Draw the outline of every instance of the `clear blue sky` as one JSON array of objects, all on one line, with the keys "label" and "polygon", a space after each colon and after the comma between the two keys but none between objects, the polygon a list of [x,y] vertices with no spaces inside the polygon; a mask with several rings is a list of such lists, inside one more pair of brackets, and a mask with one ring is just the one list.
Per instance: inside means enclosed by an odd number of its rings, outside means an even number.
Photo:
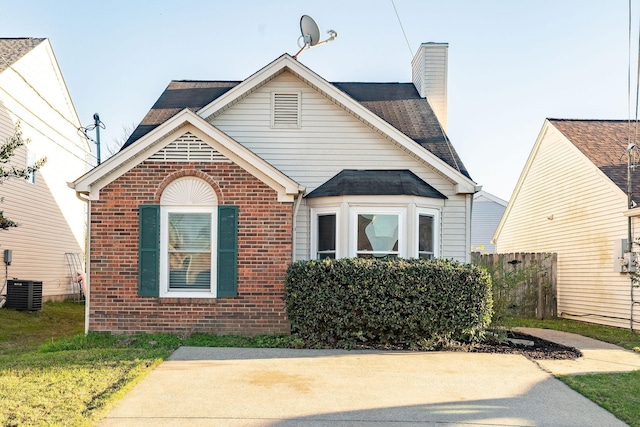
[{"label": "clear blue sky", "polygon": [[[243,80],[285,52],[293,55],[298,49],[299,21],[302,14],[313,16],[323,33],[332,28],[340,35],[335,42],[306,51],[298,59],[328,81],[410,82],[411,76],[410,59],[421,42],[449,42],[449,65],[448,134],[474,180],[490,193],[508,200],[545,118],[629,119],[628,70],[629,57],[628,0],[394,0],[409,43],[408,47],[391,0],[294,1],[240,0],[177,1],[108,0],[0,0],[0,37],[49,37],[83,125],[91,124],[96,111],[107,127],[101,134],[103,145],[113,144],[128,126],[137,125],[172,79]],[[632,0],[632,86],[631,117],[635,116],[635,84],[640,0]]]}]

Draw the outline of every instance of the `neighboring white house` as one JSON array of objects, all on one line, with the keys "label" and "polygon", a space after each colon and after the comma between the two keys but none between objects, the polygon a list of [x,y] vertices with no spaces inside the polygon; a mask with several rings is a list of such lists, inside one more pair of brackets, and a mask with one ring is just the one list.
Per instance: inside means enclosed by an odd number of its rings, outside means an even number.
[{"label": "neighboring white house", "polygon": [[[634,211],[628,212],[627,187],[627,148],[634,125],[626,121],[547,119],[544,124],[521,175],[495,235],[497,252],[557,252],[557,310],[560,317],[621,327],[629,327],[632,313],[630,278],[621,263],[626,245],[622,239],[627,239],[629,215],[635,215]],[[640,187],[636,178],[633,183],[633,197],[640,202]],[[640,309],[636,307],[633,314],[636,328],[640,326]],[[634,217],[633,226],[638,227]]]},{"label": "neighboring white house", "polygon": [[0,264],[5,270],[2,255],[7,249],[12,251],[12,261],[7,270],[6,277],[43,282],[43,299],[61,299],[71,294],[70,277],[64,253],[84,253],[86,222],[86,203],[78,199],[67,183],[89,169],[90,147],[86,139],[78,135],[79,120],[49,40],[45,38],[1,38],[0,43],[0,139],[4,142],[15,134],[18,122],[24,138],[31,142],[18,151],[12,160],[20,167],[31,165],[39,158],[46,157],[48,162],[29,180],[12,179],[0,184],[0,196],[4,199],[0,206],[6,217],[18,223],[19,227],[0,231]]},{"label": "neighboring white house", "polygon": [[471,248],[472,252],[489,253],[495,253],[495,246],[492,242],[493,236],[505,210],[507,202],[485,191],[480,191],[474,195],[474,199],[472,213],[471,240]]}]

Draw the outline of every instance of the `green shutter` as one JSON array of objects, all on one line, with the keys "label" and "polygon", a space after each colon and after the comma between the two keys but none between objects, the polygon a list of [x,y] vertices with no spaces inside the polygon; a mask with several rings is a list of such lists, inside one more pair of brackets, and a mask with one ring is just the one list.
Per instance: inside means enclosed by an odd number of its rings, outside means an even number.
[{"label": "green shutter", "polygon": [[138,264],[139,268],[138,281],[138,296],[159,296],[159,272],[160,250],[160,205],[139,205],[139,255]]},{"label": "green shutter", "polygon": [[238,206],[230,206],[222,205],[218,207],[218,254],[217,277],[217,297],[233,297],[237,296],[237,256],[238,210]]}]

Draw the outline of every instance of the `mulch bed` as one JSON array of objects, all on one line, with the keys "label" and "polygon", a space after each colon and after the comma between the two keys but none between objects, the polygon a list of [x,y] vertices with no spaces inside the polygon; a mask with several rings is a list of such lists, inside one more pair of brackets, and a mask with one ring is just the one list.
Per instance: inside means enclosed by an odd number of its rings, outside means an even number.
[{"label": "mulch bed", "polygon": [[[577,349],[565,346],[522,333],[511,331],[505,331],[500,339],[488,339],[481,343],[473,342],[452,342],[442,347],[433,350],[438,351],[470,352],[481,353],[512,354],[519,354],[533,360],[547,359],[558,360],[566,360],[575,359],[582,356],[582,353]],[[410,349],[401,345],[392,345],[379,343],[367,342],[349,348],[356,350],[397,350],[401,351]],[[533,345],[526,345],[504,339],[504,338],[528,341],[533,343]],[[323,348],[315,343],[307,342],[305,348]],[[325,348],[338,348],[330,346]]]},{"label": "mulch bed", "polygon": [[575,359],[583,355],[579,350],[572,347],[568,347],[522,333],[508,331],[506,337],[510,339],[524,340],[533,342],[533,345],[524,345],[508,341],[501,340],[489,341],[481,343],[452,343],[444,349],[450,351],[474,352],[505,354],[520,354],[530,359],[551,359],[556,360]]}]

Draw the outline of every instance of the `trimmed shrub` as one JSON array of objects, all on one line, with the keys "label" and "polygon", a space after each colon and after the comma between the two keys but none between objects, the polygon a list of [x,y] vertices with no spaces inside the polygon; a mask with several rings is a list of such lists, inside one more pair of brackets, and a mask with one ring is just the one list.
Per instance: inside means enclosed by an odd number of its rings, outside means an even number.
[{"label": "trimmed shrub", "polygon": [[285,296],[287,315],[295,331],[304,339],[321,346],[349,347],[366,343],[404,346],[409,348],[430,347],[453,338],[475,339],[481,337],[491,320],[491,280],[486,271],[474,266],[446,260],[397,259],[389,260],[347,258],[334,260],[330,259],[296,262],[290,265],[286,273]]}]

